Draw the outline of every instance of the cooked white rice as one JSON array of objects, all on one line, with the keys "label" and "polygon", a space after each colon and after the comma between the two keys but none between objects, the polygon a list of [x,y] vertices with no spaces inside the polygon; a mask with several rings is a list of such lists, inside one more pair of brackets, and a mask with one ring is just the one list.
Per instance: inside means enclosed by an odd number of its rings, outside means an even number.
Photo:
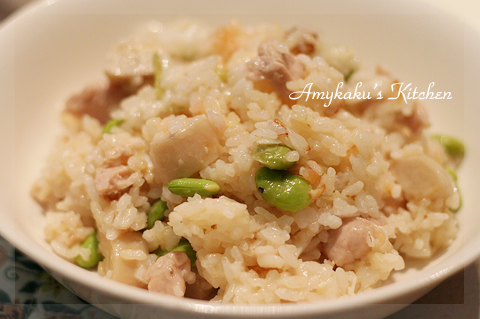
[{"label": "cooked white rice", "polygon": [[[312,99],[286,100],[274,85],[254,72],[259,63],[258,48],[263,43],[273,43],[275,50],[292,57],[303,67],[302,76],[290,79],[283,85],[288,92],[302,91],[309,83],[316,92],[334,92],[339,82],[343,82],[342,92],[353,92],[357,83],[363,82],[362,90],[373,95],[390,91],[394,78],[381,68],[370,69],[360,64],[352,51],[346,48],[330,47],[313,32],[299,28],[285,30],[278,25],[246,26],[234,22],[216,29],[197,24],[180,24],[163,28],[152,24],[122,41],[109,56],[107,71],[109,82],[128,83],[129,89],[118,105],[108,110],[109,118],[124,120],[107,134],[102,133],[105,120],[92,113],[67,110],[62,114],[65,131],[41,176],[33,186],[32,195],[45,208],[47,220],[46,238],[56,253],[73,262],[78,254],[88,260],[88,253],[80,244],[96,230],[104,258],[98,266],[98,274],[145,289],[150,281],[143,275],[159,257],[153,252],[159,248],[169,251],[185,237],[196,252],[196,290],[214,290],[211,300],[232,303],[268,303],[297,302],[350,295],[379,286],[395,271],[405,269],[404,257],[429,258],[456,239],[457,225],[453,211],[460,205],[458,191],[445,169],[454,165],[441,146],[429,137],[428,124],[417,101],[389,100],[385,94],[382,100],[334,100],[329,108],[322,107],[328,100]],[[203,115],[221,146],[217,151],[205,147],[207,156],[217,152],[212,160],[195,170],[190,176],[215,181],[221,188],[220,194],[210,197],[193,196],[188,198],[171,193],[158,174],[161,160],[175,154],[173,150],[152,157],[152,146],[163,136],[179,135]],[[278,209],[263,199],[255,182],[255,173],[263,165],[252,159],[252,151],[257,144],[284,144],[291,148],[286,160],[296,163],[289,171],[304,178],[311,186],[311,204],[295,213]],[[334,232],[353,220],[367,224],[366,252],[343,263],[330,252]],[[438,184],[436,178],[444,180],[444,189],[428,191],[419,197],[415,189],[408,189],[401,163],[413,158],[437,165],[443,169],[429,175],[428,185]],[[167,218],[146,231],[147,212],[158,198],[168,203]],[[97,174],[118,168],[116,178],[99,183]],[[161,59],[161,76],[153,83],[154,53]],[[203,146],[184,144],[180,148],[200,150]],[[95,104],[82,92],[79,99]],[[100,85],[95,96],[106,93]]]}]

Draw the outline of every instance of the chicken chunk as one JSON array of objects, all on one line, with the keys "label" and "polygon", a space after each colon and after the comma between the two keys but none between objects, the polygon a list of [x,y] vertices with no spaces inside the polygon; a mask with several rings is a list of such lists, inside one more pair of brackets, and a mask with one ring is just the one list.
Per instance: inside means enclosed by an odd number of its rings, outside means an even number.
[{"label": "chicken chunk", "polygon": [[346,219],[339,228],[330,230],[328,240],[322,247],[323,254],[330,260],[334,261],[337,266],[342,266],[362,257],[369,253],[372,249],[374,238],[383,231],[381,227],[373,222],[364,218],[357,217],[357,218]]},{"label": "chicken chunk", "polygon": [[289,96],[292,92],[286,87],[286,83],[290,81],[302,78],[305,76],[305,70],[304,66],[299,59],[289,52],[288,48],[275,41],[266,41],[261,44],[258,49],[258,58],[252,61],[249,65],[251,71],[252,71],[254,81],[259,82],[266,80],[268,83],[284,102],[289,102]]},{"label": "chicken chunk", "polygon": [[125,41],[120,43],[115,47],[111,51],[107,58],[105,72],[111,83],[119,84],[134,91],[144,84],[152,84],[154,79],[154,70],[153,55],[162,53],[161,50],[156,43],[149,41],[143,41]]},{"label": "chicken chunk", "polygon": [[175,134],[169,133],[160,133],[155,135],[151,144],[150,156],[155,167],[155,182],[165,185],[173,179],[188,177],[205,167],[214,161],[220,156],[222,148],[220,142],[214,129],[210,123],[206,115],[200,115],[188,119],[181,129],[177,130]]},{"label": "chicken chunk", "polygon": [[154,54],[160,51],[158,45],[150,41],[123,41],[113,48],[107,57],[105,72],[111,79],[130,78],[136,76],[153,76],[153,67],[152,58]]},{"label": "chicken chunk", "polygon": [[451,177],[445,169],[438,163],[424,154],[413,155],[397,159],[392,166],[393,172],[398,182],[401,186],[407,200],[426,198],[446,198],[453,194],[455,185]]},{"label": "chicken chunk", "polygon": [[88,115],[99,120],[104,125],[110,118],[110,112],[118,107],[121,100],[135,93],[138,89],[146,84],[152,84],[154,76],[152,57],[155,52],[158,52],[158,48],[150,42],[126,42],[118,45],[108,56],[105,71],[108,78],[107,82],[90,86],[84,89],[81,93],[73,95],[66,103],[66,111],[78,116]]},{"label": "chicken chunk", "polygon": [[98,192],[102,195],[108,195],[116,193],[130,186],[135,182],[135,178],[130,178],[134,172],[127,166],[121,165],[122,166],[110,167],[103,167],[97,168],[95,176],[95,187]]},{"label": "chicken chunk", "polygon": [[73,95],[66,103],[65,111],[80,117],[84,115],[88,115],[98,120],[101,124],[105,124],[110,118],[110,112],[118,107],[121,100],[122,100],[132,93],[130,89],[128,89],[122,85],[118,85],[109,83],[93,85],[87,87],[80,93]]},{"label": "chicken chunk", "polygon": [[148,281],[148,290],[180,297],[184,296],[186,289],[186,283],[192,284],[195,282],[196,276],[191,270],[191,261],[185,252],[173,251],[158,258],[155,263],[148,268],[143,275],[144,280]]},{"label": "chicken chunk", "polygon": [[108,277],[116,281],[143,288],[147,286],[140,280],[134,276],[136,270],[144,263],[146,263],[148,255],[148,246],[146,242],[142,237],[141,232],[126,232],[119,235],[116,239],[112,240],[107,239],[105,235],[101,232],[99,232],[100,241],[99,246],[100,250],[105,258],[99,265],[99,272],[103,272]]}]

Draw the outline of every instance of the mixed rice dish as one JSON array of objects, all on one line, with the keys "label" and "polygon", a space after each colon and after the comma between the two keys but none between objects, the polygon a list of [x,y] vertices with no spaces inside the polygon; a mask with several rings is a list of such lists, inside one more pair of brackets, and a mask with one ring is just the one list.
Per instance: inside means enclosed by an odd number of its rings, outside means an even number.
[{"label": "mixed rice dish", "polygon": [[[351,295],[380,286],[396,271],[404,269],[408,258],[430,259],[455,240],[457,229],[455,214],[461,204],[455,173],[465,151],[461,142],[449,136],[431,136],[426,110],[419,101],[399,98],[391,86],[399,81],[384,68],[363,66],[351,49],[325,44],[320,33],[301,27],[285,28],[272,24],[249,26],[234,21],[216,28],[183,22],[167,27],[152,21],[117,44],[106,57],[105,81],[88,86],[67,101],[61,117],[64,129],[43,171],[32,187],[32,195],[46,212],[45,237],[55,253],[84,268],[98,271],[99,275],[130,285],[169,295],[228,303],[277,303],[300,302]],[[344,97],[354,96],[360,82],[362,91],[372,97],[382,94],[382,99],[328,97],[328,93],[340,90]]]}]

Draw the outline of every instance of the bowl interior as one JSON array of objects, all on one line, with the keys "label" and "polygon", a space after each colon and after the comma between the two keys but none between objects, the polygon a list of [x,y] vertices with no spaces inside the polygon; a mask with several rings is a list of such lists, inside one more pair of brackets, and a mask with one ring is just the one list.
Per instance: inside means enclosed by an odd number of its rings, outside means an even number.
[{"label": "bowl interior", "polygon": [[[69,95],[102,78],[103,57],[111,46],[141,24],[154,19],[166,24],[187,17],[209,25],[223,24],[235,18],[247,25],[273,21],[287,26],[300,25],[312,27],[329,43],[349,46],[355,50],[363,63],[383,65],[402,82],[411,84],[424,92],[434,82],[433,91],[451,92],[452,100],[424,100],[430,114],[433,132],[449,133],[464,139],[467,146],[467,156],[459,173],[460,187],[464,200],[463,209],[458,214],[460,229],[458,239],[446,251],[427,262],[415,262],[405,271],[395,274],[394,282],[385,287],[345,300],[306,306],[292,306],[284,313],[281,307],[257,308],[252,314],[267,313],[282,315],[320,313],[363,303],[392,302],[397,298],[414,293],[459,269],[479,255],[480,239],[476,225],[480,225],[480,215],[476,211],[480,204],[480,199],[475,193],[480,175],[478,164],[480,148],[476,139],[477,121],[480,117],[476,84],[480,83],[479,69],[480,41],[478,35],[450,16],[417,2],[374,1],[366,3],[358,1],[283,1],[281,6],[272,1],[255,1],[235,2],[145,1],[133,2],[125,0],[83,1],[62,0],[40,2],[28,7],[4,24],[0,33],[0,64],[2,72],[0,83],[2,146],[8,150],[1,160],[1,169],[4,180],[0,194],[0,233],[18,247],[54,273],[66,283],[79,282],[130,302],[155,302],[161,307],[176,307],[188,312],[196,311],[238,314],[246,311],[241,307],[226,307],[222,310],[209,310],[211,306],[201,302],[172,300],[118,284],[99,286],[96,274],[83,271],[54,255],[44,239],[43,231],[44,219],[40,209],[29,195],[30,186],[37,177],[60,131],[59,113]],[[411,302],[408,298],[400,298],[394,302]]]}]

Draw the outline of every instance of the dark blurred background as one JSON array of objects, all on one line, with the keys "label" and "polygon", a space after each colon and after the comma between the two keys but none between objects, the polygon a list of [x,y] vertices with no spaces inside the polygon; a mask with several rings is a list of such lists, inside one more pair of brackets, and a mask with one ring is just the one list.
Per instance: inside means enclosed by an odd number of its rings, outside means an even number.
[{"label": "dark blurred background", "polygon": [[31,0],[0,0],[0,19],[4,18],[18,8]]}]

